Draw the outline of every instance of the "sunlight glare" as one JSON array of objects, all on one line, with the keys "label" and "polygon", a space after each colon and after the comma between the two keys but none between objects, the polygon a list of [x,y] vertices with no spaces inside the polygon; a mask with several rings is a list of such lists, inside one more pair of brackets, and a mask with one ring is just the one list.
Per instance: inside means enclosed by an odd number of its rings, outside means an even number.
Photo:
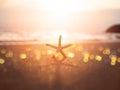
[{"label": "sunlight glare", "polygon": [[[81,1],[83,4],[83,1],[77,0],[44,0],[42,1],[43,5],[43,8],[48,11],[52,12],[56,12],[65,13],[73,11],[78,11],[78,10],[80,6],[79,4],[80,4]],[[81,5],[82,8],[84,6],[82,5]]]},{"label": "sunlight glare", "polygon": [[68,43],[67,40],[68,42],[67,38],[68,40],[68,32],[64,31],[66,30],[59,29],[61,30],[57,29],[59,30],[54,30],[51,32],[52,38],[56,38],[53,40],[57,41],[58,38],[61,34],[63,39],[64,38],[63,40],[62,38],[62,43],[64,44]]}]

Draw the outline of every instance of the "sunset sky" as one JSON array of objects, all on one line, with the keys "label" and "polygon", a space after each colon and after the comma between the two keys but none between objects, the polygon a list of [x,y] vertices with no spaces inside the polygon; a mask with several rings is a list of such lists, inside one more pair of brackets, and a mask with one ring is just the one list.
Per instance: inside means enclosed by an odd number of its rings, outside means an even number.
[{"label": "sunset sky", "polygon": [[8,28],[17,29],[15,28],[24,29],[28,29],[31,31],[51,31],[49,32],[56,30],[75,31],[80,32],[95,32],[97,33],[105,31],[108,27],[114,24],[120,24],[120,0],[0,0],[0,20],[1,18],[0,24],[0,28],[5,29],[3,28]]}]

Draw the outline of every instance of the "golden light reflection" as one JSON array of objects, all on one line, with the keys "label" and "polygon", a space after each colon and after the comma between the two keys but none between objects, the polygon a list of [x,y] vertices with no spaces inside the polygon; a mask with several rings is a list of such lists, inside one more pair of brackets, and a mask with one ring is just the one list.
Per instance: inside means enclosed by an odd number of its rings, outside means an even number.
[{"label": "golden light reflection", "polygon": [[0,53],[1,51],[1,54],[5,54],[6,53],[6,49],[1,49]]},{"label": "golden light reflection", "polygon": [[41,58],[41,51],[39,50],[35,50],[35,56],[36,60],[40,60]]},{"label": "golden light reflection", "polygon": [[0,58],[0,64],[4,64],[5,62],[6,61],[2,58]]},{"label": "golden light reflection", "polygon": [[103,52],[103,54],[108,55],[111,53],[110,48],[106,48]]},{"label": "golden light reflection", "polygon": [[49,50],[47,51],[48,55],[52,55],[53,54],[53,50]]},{"label": "golden light reflection", "polygon": [[96,55],[95,58],[97,61],[101,61],[102,59],[103,58],[99,55]]},{"label": "golden light reflection", "polygon": [[28,56],[24,53],[21,53],[20,56],[21,59],[26,59],[27,57]]},{"label": "golden light reflection", "polygon": [[82,51],[83,50],[83,46],[80,46],[76,48],[78,51]]},{"label": "golden light reflection", "polygon": [[117,57],[116,55],[110,55],[111,63],[112,66],[116,65]]},{"label": "golden light reflection", "polygon": [[28,52],[32,50],[32,48],[26,48],[26,52],[27,50]]},{"label": "golden light reflection", "polygon": [[14,57],[13,56],[13,52],[12,51],[8,51],[5,56],[8,58]]},{"label": "golden light reflection", "polygon": [[116,62],[111,62],[111,65],[114,66],[116,65]]},{"label": "golden light reflection", "polygon": [[89,60],[89,53],[84,53],[83,57],[84,56],[83,60],[86,64]]},{"label": "golden light reflection", "polygon": [[68,52],[67,56],[70,58],[74,58],[75,54],[74,56],[74,53],[70,52]]},{"label": "golden light reflection", "polygon": [[120,63],[120,57],[118,57],[117,60],[118,63]]},{"label": "golden light reflection", "polygon": [[110,59],[114,62],[117,60],[117,56],[115,55],[110,55]]}]

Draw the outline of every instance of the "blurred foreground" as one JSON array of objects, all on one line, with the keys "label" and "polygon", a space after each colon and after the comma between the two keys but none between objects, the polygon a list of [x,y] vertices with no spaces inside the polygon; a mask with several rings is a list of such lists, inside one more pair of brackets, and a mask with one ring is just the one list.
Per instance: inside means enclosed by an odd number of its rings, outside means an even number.
[{"label": "blurred foreground", "polygon": [[55,50],[48,47],[43,44],[29,44],[9,45],[2,45],[1,43],[0,50],[0,90],[120,90],[120,84],[119,86],[120,80],[120,42],[99,42],[87,41],[82,43],[76,44],[69,48],[64,50],[68,58],[67,58],[59,63],[60,68],[56,68],[58,64],[56,64],[52,57],[55,52]]}]

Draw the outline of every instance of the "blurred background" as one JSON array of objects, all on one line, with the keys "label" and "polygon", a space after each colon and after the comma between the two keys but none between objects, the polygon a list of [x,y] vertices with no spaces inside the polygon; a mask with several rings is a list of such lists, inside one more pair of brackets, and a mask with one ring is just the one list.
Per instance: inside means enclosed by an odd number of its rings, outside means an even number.
[{"label": "blurred background", "polygon": [[109,27],[115,24],[119,24],[120,22],[120,1],[118,0],[83,0],[56,0],[23,0],[25,1],[17,0],[0,0],[0,31],[5,30],[7,29],[24,31],[29,32],[33,32],[37,31],[44,32],[51,32],[60,30],[64,31],[80,33],[102,33]]}]

